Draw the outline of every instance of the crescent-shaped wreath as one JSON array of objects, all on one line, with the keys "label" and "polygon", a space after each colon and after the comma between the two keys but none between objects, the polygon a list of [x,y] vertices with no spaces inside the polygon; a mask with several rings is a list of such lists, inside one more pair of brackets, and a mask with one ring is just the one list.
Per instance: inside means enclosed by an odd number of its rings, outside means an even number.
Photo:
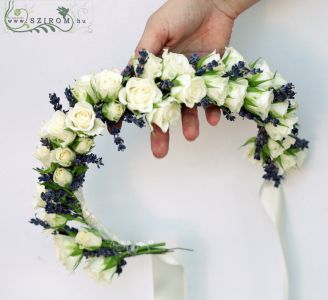
[{"label": "crescent-shaped wreath", "polygon": [[152,130],[152,124],[157,124],[165,133],[180,114],[181,104],[191,108],[196,105],[217,105],[229,121],[234,121],[235,115],[254,121],[258,129],[256,136],[249,138],[244,144],[247,148],[247,156],[262,166],[264,170],[263,178],[278,187],[288,171],[301,165],[309,142],[298,137],[298,119],[296,113],[297,106],[293,84],[285,81],[279,73],[273,73],[264,59],[259,59],[252,63],[247,63],[235,49],[228,47],[222,58],[215,51],[203,57],[195,54],[188,58],[181,54],[164,51],[160,58],[143,49],[121,73],[117,70],[104,70],[99,73],[84,76],[77,80],[73,87],[65,89],[65,95],[69,103],[69,110],[64,110],[56,94],[50,94],[50,101],[56,113],[41,128],[41,145],[37,148],[36,157],[42,164],[42,168],[35,168],[39,175],[35,207],[39,214],[29,222],[41,226],[48,232],[53,234],[59,260],[70,270],[74,270],[84,259],[87,261],[86,270],[99,280],[110,281],[115,273],[120,274],[126,262],[125,258],[146,254],[160,254],[175,250],[166,247],[165,243],[143,243],[123,242],[116,238],[108,235],[93,219],[81,197],[81,190],[89,164],[103,165],[102,159],[90,152],[94,145],[94,139],[107,126],[120,152],[125,149],[124,141],[120,136],[120,131],[115,124],[121,121],[135,124],[142,129],[147,122]]}]

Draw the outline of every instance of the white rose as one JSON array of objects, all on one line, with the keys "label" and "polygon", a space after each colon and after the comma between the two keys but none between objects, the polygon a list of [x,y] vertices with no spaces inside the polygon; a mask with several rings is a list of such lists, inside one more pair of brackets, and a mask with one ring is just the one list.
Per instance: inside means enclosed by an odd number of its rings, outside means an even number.
[{"label": "white rose", "polygon": [[296,161],[297,167],[301,167],[302,166],[307,155],[307,150],[303,150],[302,152],[301,150],[297,152],[296,155]]},{"label": "white rose", "polygon": [[123,104],[115,102],[108,102],[110,103],[106,103],[103,105],[102,112],[103,114],[108,120],[116,122],[120,119],[123,114],[125,110],[125,106]]},{"label": "white rose", "polygon": [[79,244],[82,248],[91,250],[97,248],[99,248],[102,244],[102,238],[94,233],[86,229],[79,229],[79,230],[76,236],[75,237],[75,242]]},{"label": "white rose", "polygon": [[94,75],[91,79],[91,83],[92,87],[95,92],[98,99],[106,101],[107,100],[113,100],[117,99],[118,94],[121,87],[123,77],[122,76],[118,70],[105,70],[101,72]]},{"label": "white rose", "polygon": [[51,151],[50,155],[51,159],[52,162],[60,164],[61,166],[68,167],[71,165],[74,160],[76,156],[75,154],[70,148],[66,147],[64,148],[57,148]]},{"label": "white rose", "polygon": [[73,142],[76,136],[76,134],[68,130],[66,124],[65,125],[66,115],[61,111],[56,111],[51,118],[51,119],[47,121],[41,129],[41,134],[40,132],[41,137],[46,138],[48,138],[62,146],[66,146]]},{"label": "white rose", "polygon": [[160,77],[164,80],[172,80],[181,75],[190,74],[188,75],[192,75],[196,72],[195,71],[188,61],[187,57],[182,54],[179,54],[170,52],[166,49],[165,48],[162,56],[163,60],[163,66],[162,77]]},{"label": "white rose", "polygon": [[163,132],[167,132],[167,131],[172,124],[176,122],[180,115],[181,106],[177,103],[175,98],[171,97],[170,97],[166,99],[166,100],[159,104],[159,108],[154,109],[153,111],[146,115],[146,118],[151,128],[152,128],[151,123],[155,124],[160,127]]},{"label": "white rose", "polygon": [[73,148],[75,152],[80,154],[84,154],[88,153],[91,149],[93,147],[94,143],[93,139],[85,137],[78,137],[73,145]]},{"label": "white rose", "polygon": [[46,202],[41,198],[41,194],[46,192],[46,190],[44,186],[39,184],[38,183],[36,191],[35,198],[33,205],[34,208],[44,208],[46,204]]},{"label": "white rose", "polygon": [[72,88],[72,92],[75,98],[79,101],[86,101],[90,103],[95,104],[99,102],[96,95],[94,90],[93,89],[91,83],[92,75],[87,75],[83,76],[77,80]]},{"label": "white rose", "polygon": [[295,142],[295,140],[293,137],[287,136],[286,138],[281,141],[274,141],[273,139],[269,138],[268,141],[268,146],[271,158],[274,159],[283,154],[285,150],[289,149]]},{"label": "white rose", "polygon": [[48,223],[51,227],[58,227],[66,224],[67,220],[64,216],[58,215],[53,213],[49,214],[46,213],[44,216],[44,221]]},{"label": "white rose", "polygon": [[149,113],[153,108],[153,104],[162,101],[162,93],[160,89],[155,84],[154,80],[146,78],[139,78],[133,77],[128,80],[125,88],[121,89],[119,95],[119,99],[122,104],[127,105],[128,108],[133,111],[137,111],[141,113]]},{"label": "white rose", "polygon": [[228,95],[226,99],[225,100],[224,105],[229,108],[231,112],[235,113],[239,112],[244,103],[244,99],[246,95],[247,92],[248,82],[246,79],[239,79],[235,81],[229,81],[228,84]]},{"label": "white rose", "polygon": [[49,168],[51,164],[50,155],[50,150],[45,146],[41,146],[39,147],[38,147],[36,152],[34,156],[35,156],[36,160],[37,159],[42,163],[45,168]]},{"label": "white rose", "polygon": [[274,74],[270,69],[269,65],[267,63],[264,59],[261,59],[257,60],[253,68],[257,68],[262,70],[262,72],[254,75],[250,78],[251,85],[262,89],[267,90],[273,85]]},{"label": "white rose", "polygon": [[214,61],[216,61],[218,64],[218,66],[214,67],[213,70],[222,70],[223,72],[224,66],[224,65],[220,63],[220,54],[215,52],[217,51],[215,49],[213,52],[205,56],[203,61],[202,61],[200,65],[201,67],[213,62]]},{"label": "white rose", "polygon": [[87,102],[78,102],[67,114],[66,122],[66,126],[72,130],[81,134],[89,135],[90,136],[99,135],[105,127],[104,123],[100,119],[96,118],[92,105]]},{"label": "white rose", "polygon": [[246,146],[245,150],[243,154],[244,158],[248,159],[248,160],[254,164],[262,166],[262,157],[260,160],[256,160],[254,157],[255,153],[255,143],[251,143],[247,145]]},{"label": "white rose", "polygon": [[288,136],[291,132],[295,124],[297,123],[298,119],[296,116],[290,116],[286,115],[288,116],[284,118],[278,118],[279,122],[279,125],[275,126],[271,123],[271,122],[265,125],[265,129],[268,134],[272,140],[273,139],[275,141],[279,141]]},{"label": "white rose", "polygon": [[272,81],[272,87],[275,89],[277,89],[281,87],[282,86],[287,84],[287,81],[280,75],[282,74],[277,73],[276,72]]},{"label": "white rose", "polygon": [[57,259],[70,271],[73,271],[76,267],[80,261],[82,256],[82,251],[75,242],[73,238],[68,236],[60,235],[59,234],[54,236],[54,241]]},{"label": "white rose", "polygon": [[[153,79],[161,76],[162,72],[162,59],[156,56],[151,53],[147,52],[148,54],[148,58],[143,70],[142,75],[141,73],[141,78],[146,78]],[[135,71],[137,67],[139,63],[138,64],[138,59],[133,59],[133,64]]]},{"label": "white rose", "polygon": [[202,76],[205,82],[206,86],[207,96],[214,100],[218,106],[219,106],[223,105],[228,93],[228,86],[229,78],[219,77],[221,76],[215,75],[204,75],[206,76]]},{"label": "white rose", "polygon": [[237,64],[240,61],[245,61],[243,57],[238,51],[231,47],[227,47],[225,50],[225,52],[222,58],[222,62],[224,63],[226,70],[226,71],[230,71],[233,65]]},{"label": "white rose", "polygon": [[273,93],[270,89],[270,91],[266,91],[248,92],[246,95],[244,103],[244,107],[249,111],[259,116],[263,120],[267,118],[274,96],[273,97]]},{"label": "white rose", "polygon": [[53,176],[53,178],[54,182],[63,187],[64,187],[72,183],[73,179],[71,172],[63,168],[57,168],[54,173]]},{"label": "white rose", "polygon": [[176,78],[179,83],[179,85],[172,88],[171,91],[171,96],[177,99],[180,103],[184,103],[187,107],[192,108],[195,104],[200,102],[206,95],[206,86],[203,77],[191,77],[191,75],[182,75]]},{"label": "white rose", "polygon": [[289,154],[282,154],[277,158],[279,169],[281,174],[283,174],[297,167],[297,160],[296,156]]},{"label": "white rose", "polygon": [[85,266],[85,271],[92,277],[97,280],[101,282],[106,282],[110,283],[117,270],[117,266],[112,267],[107,269],[107,265],[111,263],[111,262],[114,258],[109,257],[105,258],[104,257],[100,257],[98,258],[92,258],[88,260],[88,263],[86,267]]},{"label": "white rose", "polygon": [[288,106],[289,106],[288,102],[278,102],[276,103],[272,103],[271,105],[270,112],[272,112],[274,116],[277,116],[282,117],[286,115],[288,110]]}]

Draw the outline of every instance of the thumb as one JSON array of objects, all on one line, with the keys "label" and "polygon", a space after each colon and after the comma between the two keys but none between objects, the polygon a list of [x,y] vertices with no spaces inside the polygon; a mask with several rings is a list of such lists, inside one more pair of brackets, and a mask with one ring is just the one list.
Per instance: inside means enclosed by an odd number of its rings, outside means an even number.
[{"label": "thumb", "polygon": [[168,36],[168,31],[166,27],[162,22],[157,19],[157,21],[154,17],[150,17],[145,27],[144,31],[140,40],[136,48],[136,53],[138,53],[143,49],[145,49],[150,52],[156,55],[160,54],[161,50],[162,50],[163,46],[165,46]]}]

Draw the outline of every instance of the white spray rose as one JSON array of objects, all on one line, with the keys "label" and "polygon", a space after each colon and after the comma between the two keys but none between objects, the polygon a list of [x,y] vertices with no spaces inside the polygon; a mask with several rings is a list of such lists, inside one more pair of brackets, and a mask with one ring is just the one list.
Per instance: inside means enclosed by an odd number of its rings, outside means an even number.
[{"label": "white spray rose", "polygon": [[82,251],[76,243],[75,244],[74,238],[68,236],[60,235],[59,234],[54,236],[54,241],[57,259],[70,271],[73,271],[82,258]]},{"label": "white spray rose", "polygon": [[151,128],[152,128],[151,123],[155,124],[160,127],[163,132],[167,132],[170,126],[177,121],[180,116],[180,112],[181,108],[180,104],[177,103],[175,98],[171,97],[169,97],[164,101],[159,104],[159,108],[154,109],[153,111],[146,115],[146,118]]},{"label": "white spray rose", "polygon": [[90,103],[95,104],[99,102],[95,93],[92,87],[91,82],[92,76],[90,75],[87,75],[83,76],[77,80],[72,88],[72,92],[75,98],[79,101],[86,101]]},{"label": "white spray rose", "polygon": [[272,103],[271,105],[270,112],[275,116],[282,117],[286,115],[288,110],[288,106],[289,106],[288,102],[278,102],[276,103]]},{"label": "white spray rose", "polygon": [[196,72],[195,71],[188,61],[187,57],[182,54],[178,54],[176,53],[170,52],[166,49],[165,48],[162,56],[163,60],[163,66],[162,77],[160,77],[164,80],[169,79],[167,80],[172,80],[181,75],[192,75]]},{"label": "white spray rose", "polygon": [[34,156],[35,156],[36,160],[37,159],[42,163],[45,168],[49,168],[51,164],[50,155],[50,150],[45,146],[41,146],[39,147],[38,147],[36,152]]},{"label": "white spray rose", "polygon": [[91,149],[93,147],[94,143],[93,139],[85,137],[78,137],[75,142],[73,146],[73,148],[75,152],[80,154],[84,154],[88,153]]},{"label": "white spray rose", "polygon": [[[141,73],[141,78],[146,78],[153,79],[161,76],[162,72],[162,59],[156,56],[151,53],[147,52],[148,54],[148,58],[143,70],[142,75]],[[138,59],[133,59],[133,64],[135,71],[138,65]]]},{"label": "white spray rose", "polygon": [[202,76],[205,82],[206,86],[207,96],[214,100],[218,106],[219,106],[223,105],[228,93],[228,86],[229,78],[224,78],[217,75],[206,75]]},{"label": "white spray rose", "polygon": [[105,257],[101,257],[97,258],[92,258],[88,260],[88,264],[85,268],[86,272],[92,277],[97,280],[101,282],[105,282],[110,283],[115,273],[116,273],[117,267],[116,265],[110,268],[107,267],[111,262],[114,259],[110,257],[104,258]]},{"label": "white spray rose", "polygon": [[203,77],[191,77],[191,75],[182,75],[176,78],[179,83],[179,85],[172,88],[171,91],[171,96],[177,99],[180,103],[184,103],[187,107],[192,108],[195,104],[200,102],[206,95],[206,86]]},{"label": "white spray rose", "polygon": [[54,173],[53,176],[53,178],[54,182],[63,187],[64,187],[72,183],[73,179],[71,172],[64,168],[57,168]]},{"label": "white spray rose", "polygon": [[118,94],[121,87],[123,77],[122,76],[118,70],[114,69],[115,70],[103,70],[103,71],[92,76],[91,80],[91,84],[94,91],[98,99],[106,101],[110,100],[114,100],[117,99]]},{"label": "white spray rose", "polygon": [[218,64],[218,66],[214,67],[213,70],[222,70],[223,72],[224,66],[223,64],[220,64],[220,54],[215,52],[217,51],[215,49],[213,52],[205,56],[205,58],[200,65],[201,67],[206,65],[214,61],[216,61]]},{"label": "white spray rose", "polygon": [[50,120],[47,121],[41,129],[41,133],[40,134],[42,138],[48,138],[53,141],[56,142],[62,146],[66,146],[73,142],[76,136],[76,134],[68,130],[65,122],[66,118],[66,114],[61,111],[56,111],[53,115]]},{"label": "white spray rose", "polygon": [[282,74],[277,73],[276,72],[272,81],[272,87],[275,89],[277,89],[281,87],[282,86],[287,84],[287,81],[280,75]]},{"label": "white spray rose", "polygon": [[260,160],[256,160],[254,157],[255,153],[255,143],[249,143],[249,144],[245,146],[245,150],[243,154],[244,158],[248,159],[251,163],[262,166],[263,162],[262,161],[262,157]]},{"label": "white spray rose", "polygon": [[298,151],[296,154],[296,164],[299,169],[302,166],[307,155],[307,150],[302,150],[304,151]]},{"label": "white spray rose", "polygon": [[280,141],[284,138],[288,136],[291,132],[294,126],[297,122],[298,120],[297,116],[288,115],[284,118],[278,118],[279,121],[279,125],[275,126],[271,123],[271,122],[265,125],[265,129],[268,134],[272,140],[276,141]]},{"label": "white spray rose", "polygon": [[76,156],[75,154],[70,148],[66,147],[64,148],[57,148],[51,151],[50,155],[51,159],[52,162],[60,164],[61,166],[68,167],[71,165],[74,160]]},{"label": "white spray rose", "polygon": [[119,96],[119,101],[123,104],[127,106],[130,110],[135,111],[142,113],[148,113],[152,111],[154,103],[159,103],[162,99],[162,93],[160,89],[155,84],[154,80],[146,78],[139,78],[133,77],[128,80],[125,88],[121,89]]},{"label": "white spray rose", "polygon": [[123,114],[125,110],[125,106],[123,104],[115,102],[108,102],[110,103],[106,103],[103,105],[102,112],[103,114],[108,120],[116,122],[120,119]]},{"label": "white spray rose", "polygon": [[271,105],[274,96],[272,91],[258,91],[254,92],[248,92],[246,95],[244,103],[244,107],[249,111],[259,116],[263,120],[267,118]]},{"label": "white spray rose", "polygon": [[242,55],[235,49],[231,47],[227,47],[225,50],[225,52],[222,58],[222,62],[224,63],[226,71],[230,71],[233,65],[237,64],[240,61],[245,61]]},{"label": "white spray rose", "polygon": [[245,79],[239,79],[235,81],[229,81],[228,84],[228,95],[226,99],[225,100],[224,105],[229,108],[231,112],[235,113],[239,112],[244,103],[244,99],[246,95],[248,85],[248,81]]},{"label": "white spray rose", "polygon": [[75,238],[75,242],[80,245],[80,248],[88,249],[91,250],[97,248],[99,248],[102,244],[102,238],[91,231],[83,228],[81,230],[80,228]]},{"label": "white spray rose", "polygon": [[105,128],[105,124],[98,118],[96,118],[92,105],[87,102],[79,102],[67,113],[66,124],[67,127],[81,135],[86,135],[90,136],[99,135],[104,128]]},{"label": "white spray rose", "polygon": [[289,154],[282,154],[277,158],[280,174],[283,174],[297,167],[297,157],[293,155]]},{"label": "white spray rose", "polygon": [[283,154],[285,150],[289,149],[295,142],[295,140],[293,137],[287,136],[286,138],[281,141],[274,141],[273,139],[269,138],[268,141],[268,146],[271,158],[274,159]]},{"label": "white spray rose", "polygon": [[36,191],[35,198],[33,205],[34,208],[44,208],[46,204],[45,201],[41,198],[41,194],[46,192],[46,190],[44,186],[39,184],[38,183]]},{"label": "white spray rose", "polygon": [[51,227],[58,227],[66,224],[67,220],[64,216],[59,215],[52,213],[50,214],[45,214],[44,217],[44,221],[48,223]]},{"label": "white spray rose", "polygon": [[255,86],[264,90],[268,90],[273,84],[274,74],[270,69],[269,65],[267,63],[264,59],[260,59],[258,60],[257,60],[254,66],[254,68],[263,70],[261,71],[263,72],[253,75],[250,79],[252,86]]}]

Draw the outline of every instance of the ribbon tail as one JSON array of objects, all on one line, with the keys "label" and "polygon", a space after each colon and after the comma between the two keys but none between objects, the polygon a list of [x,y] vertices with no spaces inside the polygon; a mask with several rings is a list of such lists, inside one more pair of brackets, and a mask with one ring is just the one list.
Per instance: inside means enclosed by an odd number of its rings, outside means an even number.
[{"label": "ribbon tail", "polygon": [[284,216],[283,212],[284,204],[284,197],[281,184],[279,188],[274,187],[270,182],[264,182],[260,190],[260,200],[263,207],[266,213],[274,225],[279,238],[280,245],[281,249],[283,262],[282,271],[284,272],[283,285],[283,300],[290,300],[289,293],[289,276],[287,260],[287,248],[285,244],[284,233],[283,229],[284,225]]},{"label": "ribbon tail", "polygon": [[184,270],[183,266],[177,263],[177,262],[171,253],[156,255],[152,255],[153,276],[154,290],[154,300],[185,300],[185,287]]}]

